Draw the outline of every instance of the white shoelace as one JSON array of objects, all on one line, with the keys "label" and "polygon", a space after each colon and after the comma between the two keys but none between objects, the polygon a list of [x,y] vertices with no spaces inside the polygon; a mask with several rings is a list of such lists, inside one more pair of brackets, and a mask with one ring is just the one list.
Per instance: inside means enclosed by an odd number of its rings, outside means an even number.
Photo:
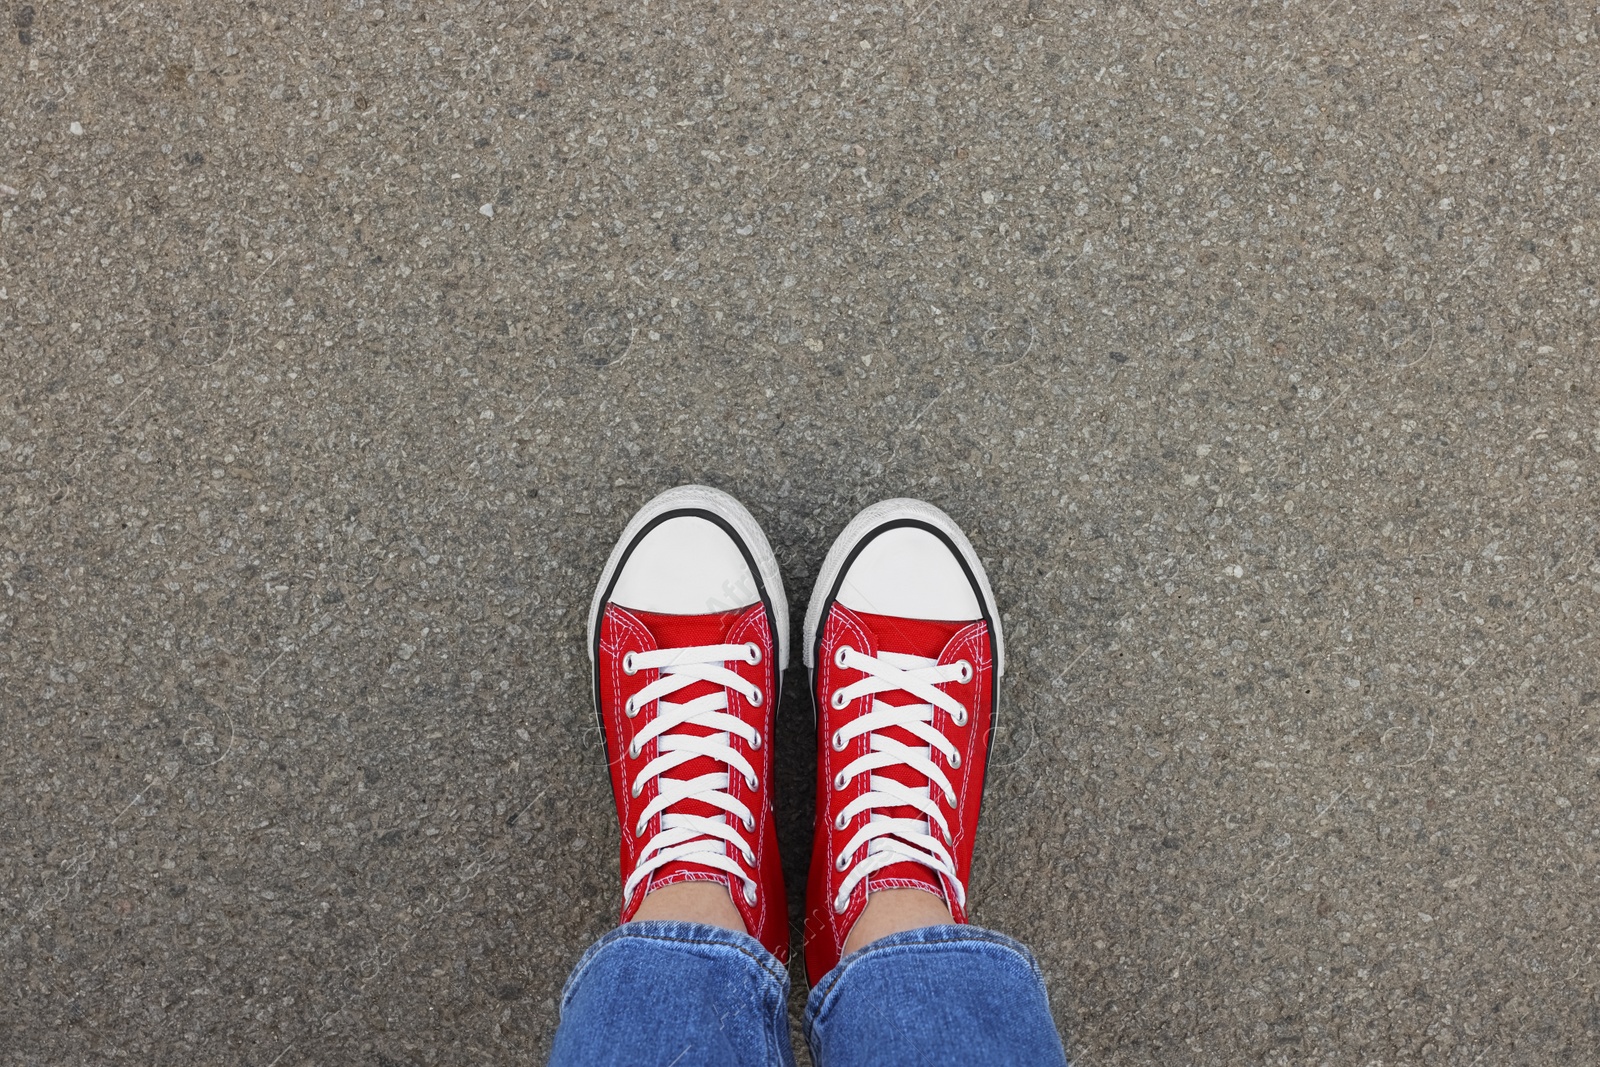
[{"label": "white shoelace", "polygon": [[[658,754],[635,774],[630,793],[637,799],[650,779],[657,779],[658,792],[638,818],[635,835],[643,835],[650,820],[661,813],[660,829],[642,848],[637,866],[624,885],[625,900],[654,872],[669,863],[684,862],[717,869],[742,880],[744,897],[752,905],[756,898],[756,878],[729,855],[732,846],[752,870],[756,862],[752,846],[727,819],[733,815],[748,833],[755,829],[755,817],[748,807],[726,792],[732,771],[742,774],[750,789],[758,788],[758,776],[749,761],[730,744],[735,734],[756,750],[762,743],[760,731],[728,712],[728,688],[737,691],[756,707],[764,700],[761,688],[723,665],[737,659],[756,665],[762,659],[759,646],[749,643],[673,648],[625,655],[623,671],[631,676],[640,670],[659,668],[661,674],[627,701],[623,713],[631,719],[652,702],[657,702],[657,714],[636,733],[626,755],[636,761],[649,741],[658,740]],[[730,768],[687,779],[669,778],[666,773],[702,756]],[[675,704],[665,698],[702,680],[719,687],[718,691]],[[722,810],[728,815],[696,816],[670,810],[686,800],[700,801]],[[719,731],[708,736],[673,732],[689,724]]]},{"label": "white shoelace", "polygon": [[[862,735],[869,735],[869,751],[846,765],[834,778],[834,788],[842,790],[859,774],[869,773],[869,791],[847,804],[834,824],[841,832],[863,811],[870,817],[840,852],[836,869],[848,872],[833,903],[836,912],[843,912],[856,885],[873,873],[897,862],[912,861],[945,876],[954,888],[959,906],[965,905],[965,887],[957,876],[948,820],[931,794],[936,786],[952,807],[956,802],[954,787],[933,757],[936,750],[953,769],[962,763],[957,749],[933,724],[935,706],[947,712],[958,727],[968,722],[967,708],[936,685],[953,681],[970,681],[973,668],[966,659],[942,666],[931,658],[887,652],[870,657],[844,645],[835,653],[835,665],[862,672],[866,676],[835,691],[831,699],[838,710],[858,697],[899,690],[924,702],[895,707],[874,698],[871,710],[835,731],[830,742],[837,752]],[[872,772],[892,767],[906,767],[930,782],[928,786],[909,787],[893,778]],[[884,733],[895,726],[928,743],[925,748],[908,745]],[[891,817],[874,809],[910,806],[926,818]],[[859,861],[853,862],[862,844],[867,847]]]}]

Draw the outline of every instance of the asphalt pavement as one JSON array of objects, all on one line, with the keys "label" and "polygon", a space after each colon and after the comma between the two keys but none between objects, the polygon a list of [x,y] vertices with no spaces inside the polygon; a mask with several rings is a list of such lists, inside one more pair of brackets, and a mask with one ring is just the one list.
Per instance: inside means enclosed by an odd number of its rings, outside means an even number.
[{"label": "asphalt pavement", "polygon": [[[35,2],[0,1],[0,966],[0,1064],[539,1064],[548,1052],[565,974],[619,907],[616,835],[582,632],[594,581],[628,515],[661,488],[698,481],[736,493],[765,526],[798,607],[831,540],[860,506],[902,494],[932,500],[964,525],[994,581],[1010,655],[972,887],[974,919],[1034,948],[1073,1061],[1081,1065],[1600,1063],[1600,808],[1600,359],[1600,21],[1592,5],[1428,2],[902,3]],[[813,740],[803,671],[793,670],[781,705],[779,808],[796,903],[807,857]]]}]

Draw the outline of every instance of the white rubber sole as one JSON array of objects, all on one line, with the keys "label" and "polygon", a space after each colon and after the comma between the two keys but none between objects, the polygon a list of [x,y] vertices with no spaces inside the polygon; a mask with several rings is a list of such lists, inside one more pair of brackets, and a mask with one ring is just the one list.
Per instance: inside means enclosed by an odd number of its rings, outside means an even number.
[{"label": "white rubber sole", "polygon": [[893,498],[871,505],[856,515],[830,547],[814,585],[805,620],[802,651],[805,667],[814,668],[814,653],[824,602],[834,592],[841,572],[853,557],[858,546],[883,527],[908,523],[916,523],[937,530],[947,538],[972,574],[985,612],[991,624],[995,641],[997,677],[1004,674],[1004,644],[999,615],[986,573],[971,543],[951,517],[934,505],[913,498]]},{"label": "white rubber sole", "polygon": [[587,638],[588,654],[593,664],[597,628],[606,594],[612,587],[615,574],[625,554],[646,527],[664,515],[677,512],[700,513],[720,519],[737,542],[746,550],[771,604],[777,640],[779,671],[787,669],[790,637],[788,605],[776,559],[761,527],[745,507],[729,494],[707,486],[685,485],[662,492],[645,504],[631,519],[610,554],[595,590],[588,619]]}]

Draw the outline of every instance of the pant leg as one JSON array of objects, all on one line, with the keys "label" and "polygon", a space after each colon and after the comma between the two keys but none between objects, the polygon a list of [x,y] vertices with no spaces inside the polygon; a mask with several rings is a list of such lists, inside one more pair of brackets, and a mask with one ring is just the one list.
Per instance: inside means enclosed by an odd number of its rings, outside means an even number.
[{"label": "pant leg", "polygon": [[890,935],[846,957],[810,993],[805,1014],[805,1035],[819,1067],[967,1064],[1066,1067],[1065,1052],[1051,1015],[1041,972],[1031,954],[1020,944],[997,933],[965,925],[943,925]]},{"label": "pant leg", "polygon": [[551,1061],[552,1067],[596,1067],[602,1065],[646,1067],[794,1067],[787,1015],[788,971],[752,936],[718,927],[686,922],[636,922],[625,924],[602,937],[579,961],[565,987]]}]

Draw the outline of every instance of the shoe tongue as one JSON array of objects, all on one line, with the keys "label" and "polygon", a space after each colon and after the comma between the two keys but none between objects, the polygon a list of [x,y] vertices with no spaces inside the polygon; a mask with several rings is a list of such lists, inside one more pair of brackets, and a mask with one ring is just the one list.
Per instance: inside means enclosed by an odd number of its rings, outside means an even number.
[{"label": "shoe tongue", "polygon": [[[951,639],[971,623],[910,619],[856,612],[856,616],[877,641],[877,651],[925,658],[931,663],[939,658]],[[878,888],[909,884],[924,888],[944,899],[946,895],[941,880],[930,868],[912,861],[901,861],[885,867],[869,876],[869,883]],[[902,765],[878,770],[875,774],[887,776],[906,786],[924,788],[936,792],[938,788],[910,768]],[[896,707],[922,703],[916,696],[901,690],[878,694],[877,699]],[[883,731],[889,738],[925,751],[925,742],[901,727]],[[924,814],[909,806],[899,806],[874,812],[890,818],[925,819]],[[934,836],[939,837],[937,827],[929,827]],[[936,765],[944,767],[943,759],[935,759]]]},{"label": "shoe tongue", "polygon": [[[651,633],[660,649],[691,647],[722,644],[735,623],[752,609],[744,608],[731,611],[692,616],[657,613],[628,609]],[[679,881],[710,880],[727,883],[731,880],[725,873],[693,863],[673,862],[652,873],[647,888]],[[707,774],[719,772],[738,773],[710,757],[700,756],[678,766],[662,777],[685,781]],[[673,806],[667,813],[726,819],[727,812],[703,801],[685,800]],[[717,692],[721,688],[702,680],[679,690],[667,698],[671,703],[682,704],[701,696]],[[676,728],[674,734],[708,736],[719,732],[706,727],[691,724]],[[651,828],[644,836],[654,836]]]}]

